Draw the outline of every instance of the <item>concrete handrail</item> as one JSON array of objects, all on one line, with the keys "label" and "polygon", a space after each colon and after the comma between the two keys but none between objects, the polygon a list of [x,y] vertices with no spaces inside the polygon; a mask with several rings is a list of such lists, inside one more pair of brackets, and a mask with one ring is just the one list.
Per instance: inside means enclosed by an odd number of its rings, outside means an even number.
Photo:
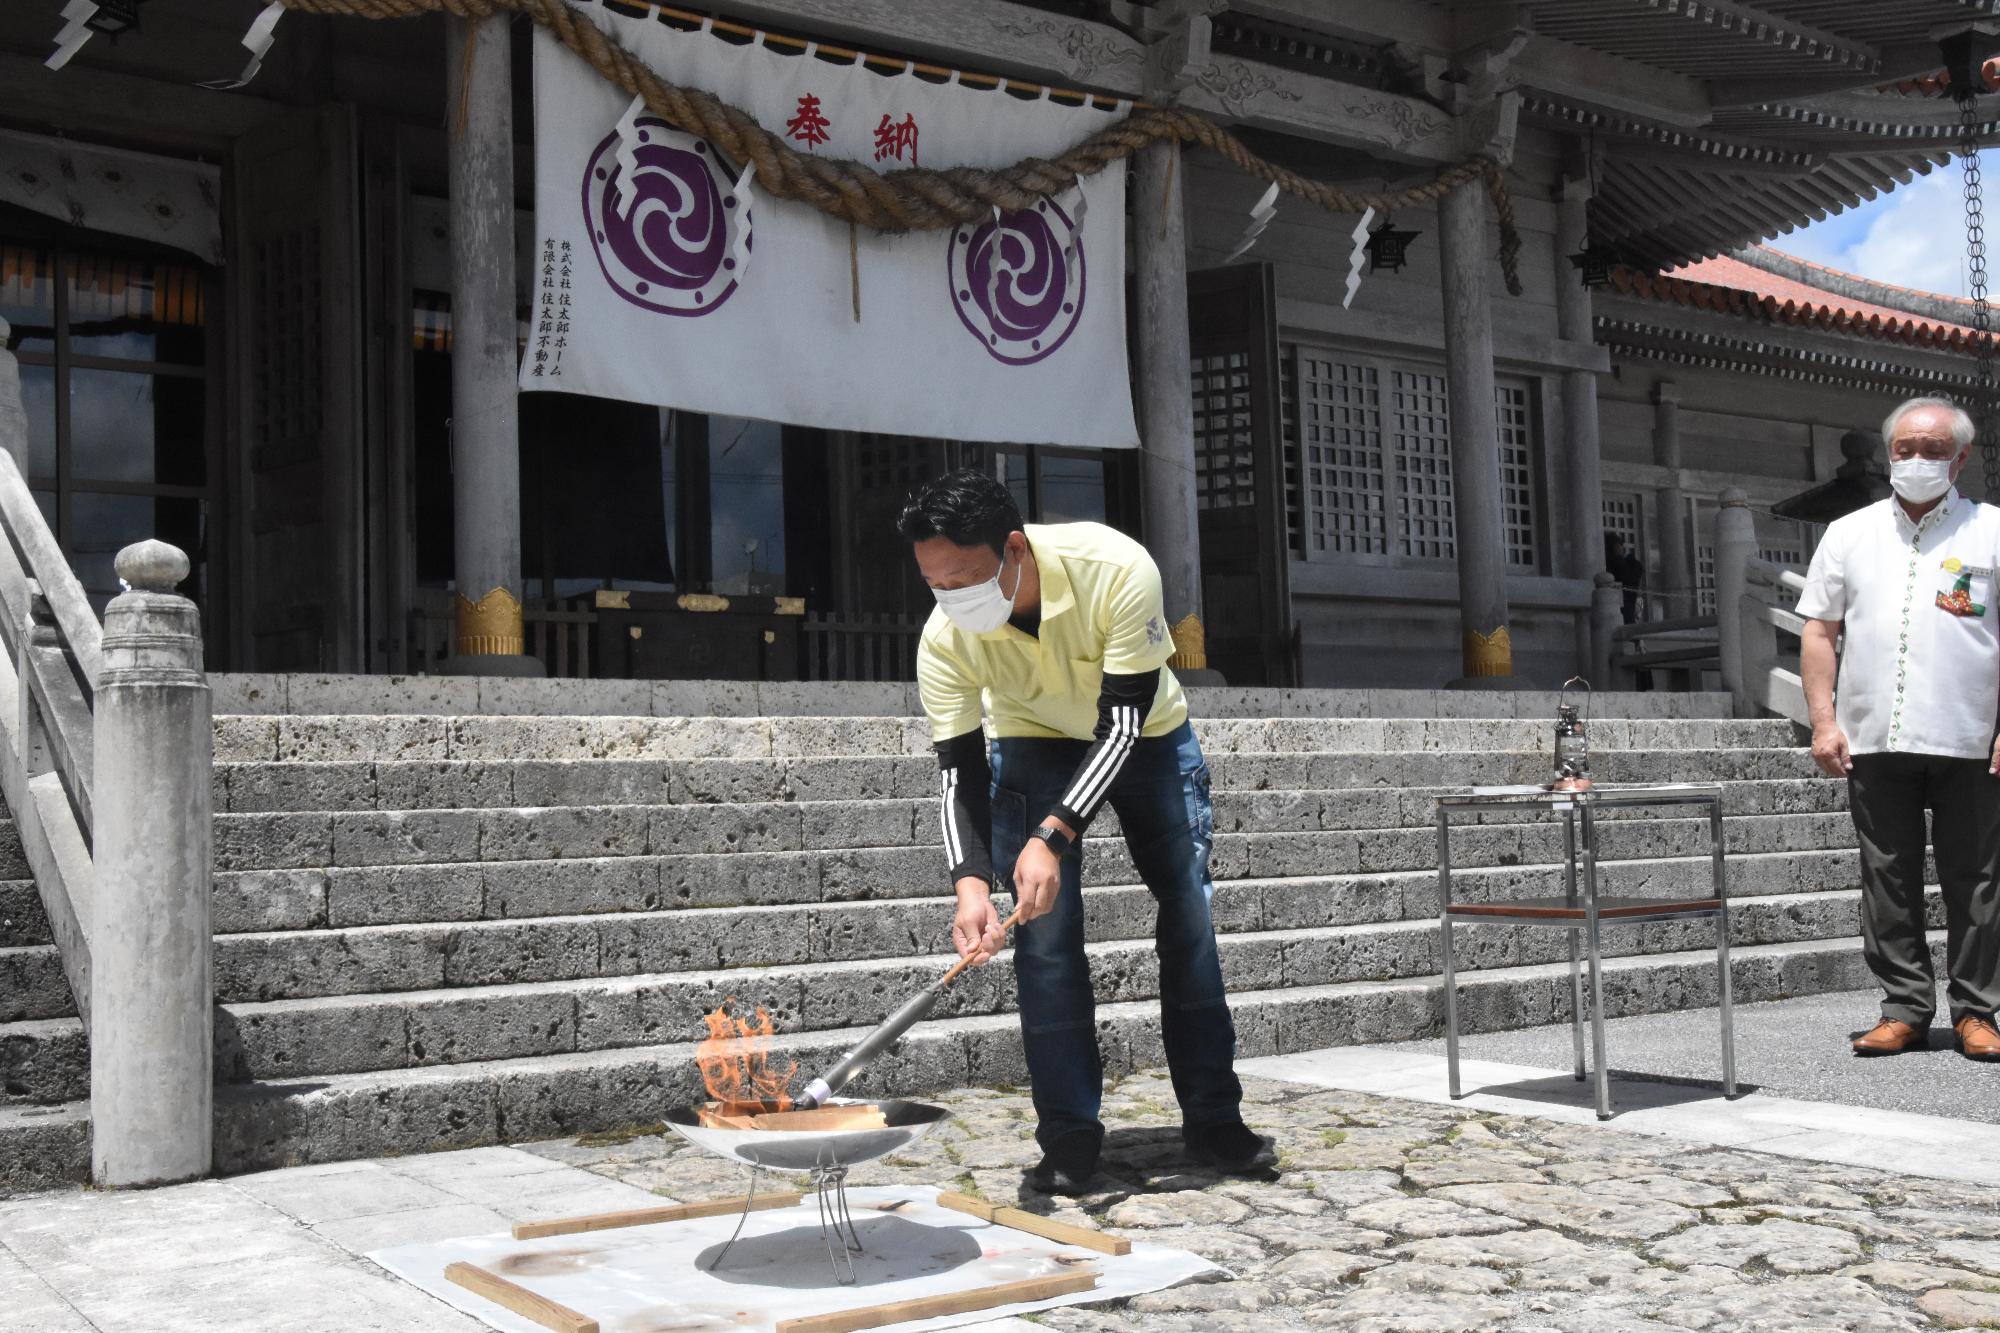
[{"label": "concrete handrail", "polygon": [[1800,674],[1779,662],[1778,630],[1800,635],[1806,622],[1796,611],[1766,599],[1786,592],[1795,596],[1805,590],[1803,575],[1758,556],[1754,519],[1746,493],[1732,487],[1721,494],[1716,533],[1716,584],[1723,679],[1742,713],[1772,712],[1804,724],[1807,716]]},{"label": "concrete handrail", "polygon": [[77,1011],[90,1040],[92,1177],[102,1187],[159,1184],[208,1174],[211,1168],[213,1085],[211,712],[197,607],[173,591],[191,568],[185,554],[161,542],[145,541],[118,553],[117,573],[130,590],[112,601],[103,628],[26,483],[27,433],[7,321],[0,319],[0,648],[0,784],[43,904]]}]

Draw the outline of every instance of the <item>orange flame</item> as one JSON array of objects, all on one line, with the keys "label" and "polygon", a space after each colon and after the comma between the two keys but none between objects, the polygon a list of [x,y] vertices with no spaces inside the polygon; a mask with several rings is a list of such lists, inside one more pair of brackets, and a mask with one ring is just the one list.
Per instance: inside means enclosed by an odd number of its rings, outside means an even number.
[{"label": "orange flame", "polygon": [[792,1102],[787,1090],[797,1071],[797,1062],[788,1062],[781,1074],[770,1066],[769,1049],[775,1027],[769,1014],[761,1005],[756,1008],[754,1019],[746,1020],[731,1016],[727,1010],[734,1001],[733,995],[703,1018],[710,1035],[697,1045],[696,1059],[710,1098],[721,1105],[724,1114],[752,1114],[790,1109]]}]

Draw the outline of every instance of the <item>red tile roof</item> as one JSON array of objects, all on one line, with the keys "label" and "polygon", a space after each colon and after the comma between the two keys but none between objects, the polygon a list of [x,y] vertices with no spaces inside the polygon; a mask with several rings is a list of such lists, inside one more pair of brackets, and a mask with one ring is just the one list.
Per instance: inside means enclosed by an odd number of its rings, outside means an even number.
[{"label": "red tile roof", "polygon": [[[1976,334],[1970,327],[1916,316],[1842,295],[1773,274],[1736,259],[1715,256],[1663,274],[1649,274],[1625,267],[1612,270],[1612,287],[1620,293],[1725,314],[1834,333],[1879,339],[1933,349],[1970,352]],[[1969,320],[1972,304],[1965,302]]]}]

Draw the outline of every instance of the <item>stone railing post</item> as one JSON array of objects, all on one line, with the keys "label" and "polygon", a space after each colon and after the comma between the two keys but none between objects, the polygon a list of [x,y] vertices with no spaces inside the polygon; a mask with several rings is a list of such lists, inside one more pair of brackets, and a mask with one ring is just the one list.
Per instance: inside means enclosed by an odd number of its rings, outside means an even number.
[{"label": "stone railing post", "polygon": [[1595,576],[1589,615],[1591,652],[1590,661],[1591,678],[1602,689],[1626,688],[1627,682],[1614,676],[1613,665],[1616,655],[1615,634],[1622,624],[1623,590],[1616,577],[1607,571],[1600,571]]},{"label": "stone railing post", "polygon": [[210,913],[212,736],[210,691],[206,680],[198,609],[173,590],[190,572],[184,552],[151,539],[123,549],[116,558],[116,572],[130,589],[110,602],[105,619],[102,672],[95,693],[94,849],[96,909],[92,914],[91,1102],[94,1180],[102,1186],[136,1186],[184,1180],[209,1174],[212,1160],[213,1038]]},{"label": "stone railing post", "polygon": [[1745,595],[1749,591],[1748,570],[1757,552],[1756,529],[1746,493],[1732,486],[1720,494],[1716,529],[1715,584],[1719,661],[1723,686],[1733,695],[1738,716],[1752,716],[1756,707],[1744,658],[1742,608]]}]

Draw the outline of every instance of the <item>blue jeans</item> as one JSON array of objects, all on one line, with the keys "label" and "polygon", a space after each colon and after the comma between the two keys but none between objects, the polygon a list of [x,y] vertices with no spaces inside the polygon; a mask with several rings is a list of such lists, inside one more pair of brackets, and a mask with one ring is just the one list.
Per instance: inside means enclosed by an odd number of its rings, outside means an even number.
[{"label": "blue jeans", "polygon": [[[1158,904],[1156,934],[1163,1043],[1186,1134],[1240,1120],[1241,1086],[1233,1070],[1235,1039],[1210,910],[1213,887],[1208,867],[1213,831],[1209,770],[1190,725],[1167,735],[1139,740],[1108,794],[1136,869]],[[1087,1133],[1101,1144],[1102,1069],[1096,1034],[1095,1002],[1085,953],[1081,847],[1061,863],[1061,889],[1050,913],[1016,928],[1012,939],[1023,1041],[1038,1119],[1037,1138],[1044,1150],[1068,1135]],[[1039,824],[1062,796],[1088,748],[1082,741],[1003,737],[991,743],[993,851],[997,877],[1005,888],[1029,829]]]}]

